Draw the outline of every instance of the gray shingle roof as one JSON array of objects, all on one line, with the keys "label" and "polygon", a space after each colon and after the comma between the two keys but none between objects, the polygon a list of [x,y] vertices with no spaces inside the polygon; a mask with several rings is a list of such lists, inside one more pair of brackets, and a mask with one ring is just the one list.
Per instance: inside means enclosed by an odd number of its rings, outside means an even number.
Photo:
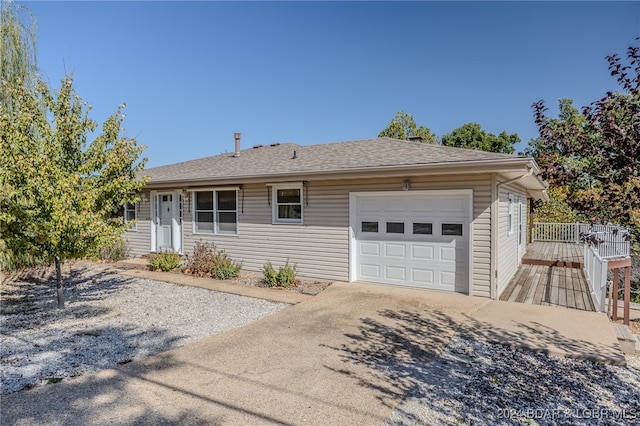
[{"label": "gray shingle roof", "polygon": [[266,177],[293,174],[309,174],[323,172],[340,172],[381,168],[428,165],[440,165],[475,162],[518,160],[516,156],[413,142],[388,138],[376,138],[361,140],[303,146],[293,143],[286,143],[275,146],[266,146],[241,150],[239,156],[235,158],[233,152],[144,170],[141,174],[150,176],[150,183],[190,181],[256,177],[261,176]]}]

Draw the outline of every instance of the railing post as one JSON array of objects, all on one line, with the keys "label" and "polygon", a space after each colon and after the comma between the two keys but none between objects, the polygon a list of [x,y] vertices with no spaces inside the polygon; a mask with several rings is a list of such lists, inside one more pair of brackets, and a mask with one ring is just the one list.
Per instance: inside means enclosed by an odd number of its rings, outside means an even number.
[{"label": "railing post", "polygon": [[600,288],[598,289],[600,292],[600,308],[599,312],[605,312],[606,291],[607,287],[607,279],[608,265],[608,261],[603,259],[601,264],[600,277],[600,283],[599,281]]}]

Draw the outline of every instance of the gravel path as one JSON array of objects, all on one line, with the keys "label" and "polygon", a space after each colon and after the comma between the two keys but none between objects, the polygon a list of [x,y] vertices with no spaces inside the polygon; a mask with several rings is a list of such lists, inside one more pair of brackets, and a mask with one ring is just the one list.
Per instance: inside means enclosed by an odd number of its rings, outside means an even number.
[{"label": "gravel path", "polygon": [[105,369],[187,344],[247,324],[285,308],[285,304],[154,281],[124,277],[98,265],[74,268],[72,276],[65,281],[66,310],[56,310],[55,286],[45,278],[34,283],[16,282],[3,285],[0,303],[0,394],[5,394],[98,370]]},{"label": "gravel path", "polygon": [[636,356],[630,360],[633,367],[627,368],[524,351],[500,345],[454,337],[444,352],[434,361],[427,363],[415,363],[403,367],[412,371],[417,384],[409,396],[390,415],[384,425],[480,424],[485,425],[555,425],[560,424],[583,425],[629,425],[640,424],[640,365]]}]

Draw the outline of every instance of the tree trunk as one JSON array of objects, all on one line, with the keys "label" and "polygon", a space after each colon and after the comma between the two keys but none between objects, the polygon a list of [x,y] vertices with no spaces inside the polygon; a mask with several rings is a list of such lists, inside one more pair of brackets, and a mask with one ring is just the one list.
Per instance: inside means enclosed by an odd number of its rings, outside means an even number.
[{"label": "tree trunk", "polygon": [[57,255],[55,258],[56,271],[57,283],[56,287],[57,289],[57,295],[58,309],[64,309],[64,296],[62,279],[61,264],[61,260]]}]

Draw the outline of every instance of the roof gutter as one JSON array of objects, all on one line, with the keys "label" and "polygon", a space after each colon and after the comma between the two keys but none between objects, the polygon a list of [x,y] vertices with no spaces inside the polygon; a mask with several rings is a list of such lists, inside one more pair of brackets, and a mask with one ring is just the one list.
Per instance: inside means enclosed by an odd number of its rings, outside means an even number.
[{"label": "roof gutter", "polygon": [[266,174],[220,177],[215,178],[207,177],[203,178],[150,181],[146,186],[147,188],[164,187],[175,185],[196,185],[200,182],[223,181],[263,182],[267,180],[274,181],[281,179],[288,180],[306,178],[319,178],[333,180],[339,180],[351,178],[359,178],[363,176],[352,176],[356,173],[378,174],[382,176],[391,176],[395,174],[402,176],[413,173],[418,174],[452,174],[494,172],[513,172],[525,165],[530,168],[530,159],[517,157],[501,160],[481,160],[472,162],[466,161],[429,164],[413,164],[400,166],[396,165],[352,168],[336,170],[321,170],[308,172],[296,171],[279,174]]},{"label": "roof gutter", "polygon": [[537,177],[538,181],[542,187],[539,191],[539,198],[546,202],[549,202],[549,197],[546,191],[548,184],[541,180],[537,176],[540,170],[535,163],[527,165],[528,169],[528,172],[518,177],[502,182],[498,182],[496,187],[498,191],[501,186],[505,186],[512,183],[528,178],[532,176]]}]

